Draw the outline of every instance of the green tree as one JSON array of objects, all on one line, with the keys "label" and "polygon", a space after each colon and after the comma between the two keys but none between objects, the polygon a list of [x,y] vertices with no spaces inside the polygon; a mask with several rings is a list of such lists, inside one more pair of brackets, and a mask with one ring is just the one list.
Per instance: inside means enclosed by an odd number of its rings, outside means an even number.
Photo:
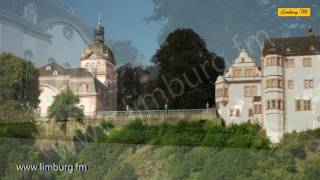
[{"label": "green tree", "polygon": [[53,118],[57,120],[68,120],[68,118],[74,118],[78,120],[80,120],[84,117],[83,110],[76,105],[78,105],[80,101],[79,96],[75,95],[70,89],[67,89],[56,96],[55,95],[54,101],[50,107],[49,106],[48,112],[49,118]]},{"label": "green tree", "polygon": [[0,56],[0,113],[1,111],[0,120],[3,121],[23,121],[27,120],[32,119],[32,115],[34,111],[37,107],[39,102],[38,98],[40,94],[39,87],[38,74],[37,70],[32,63],[28,62],[9,53],[2,53]]},{"label": "green tree", "polygon": [[155,86],[163,90],[164,93],[157,93],[158,104],[163,108],[164,102],[168,104],[170,108],[204,108],[209,101],[210,105],[214,104],[214,84],[218,76],[224,72],[225,64],[223,59],[207,49],[205,41],[196,33],[191,29],[178,29],[169,34],[165,42],[161,46],[154,56],[153,61],[155,64],[159,66],[159,76]]},{"label": "green tree", "polygon": [[142,84],[143,72],[144,72],[143,68],[139,66],[135,67],[132,67],[131,64],[127,64],[123,66],[121,66],[118,70],[118,90],[118,109],[123,110],[125,110],[127,105],[131,108],[140,109],[140,107],[138,107],[138,103],[139,97],[144,91],[143,82]]}]

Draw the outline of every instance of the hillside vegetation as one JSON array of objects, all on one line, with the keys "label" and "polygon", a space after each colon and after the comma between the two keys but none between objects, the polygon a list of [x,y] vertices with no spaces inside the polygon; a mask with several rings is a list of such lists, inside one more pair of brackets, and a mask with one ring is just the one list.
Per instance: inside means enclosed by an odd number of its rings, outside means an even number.
[{"label": "hillside vegetation", "polygon": [[[113,127],[111,123],[104,123],[100,128],[88,128],[86,133],[80,134],[75,149],[70,147],[65,148],[59,147],[57,151],[42,152],[33,146],[18,142],[13,139],[1,139],[0,143],[5,145],[0,146],[1,164],[6,164],[0,176],[4,179],[100,179],[217,179],[318,179],[320,173],[319,169],[320,163],[320,129],[298,133],[293,133],[285,135],[281,143],[272,147],[259,126],[247,123],[228,127],[220,127],[206,121],[184,122],[174,125],[163,124],[159,126],[146,125],[140,121],[134,121],[118,129]],[[77,172],[71,173],[21,173],[16,171],[15,164],[26,163],[32,163],[43,162],[65,164],[80,163],[89,165],[89,172],[81,173]]]}]

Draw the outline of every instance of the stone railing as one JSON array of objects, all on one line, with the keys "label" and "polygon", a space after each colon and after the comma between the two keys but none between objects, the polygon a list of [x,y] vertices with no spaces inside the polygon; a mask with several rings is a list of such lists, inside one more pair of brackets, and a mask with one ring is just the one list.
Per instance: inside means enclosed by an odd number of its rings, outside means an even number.
[{"label": "stone railing", "polygon": [[206,109],[187,109],[165,110],[152,110],[130,111],[103,111],[97,112],[96,118],[97,118],[116,120],[132,119],[157,120],[163,121],[167,120],[171,120],[192,119],[215,119],[217,118],[216,109],[210,108]]}]

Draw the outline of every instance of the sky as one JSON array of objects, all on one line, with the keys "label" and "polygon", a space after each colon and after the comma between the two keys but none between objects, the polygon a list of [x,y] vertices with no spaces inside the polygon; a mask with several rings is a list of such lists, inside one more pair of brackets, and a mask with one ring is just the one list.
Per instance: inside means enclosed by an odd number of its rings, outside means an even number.
[{"label": "sky", "polygon": [[[231,62],[238,56],[240,49],[247,49],[250,56],[257,59],[258,64],[261,54],[261,46],[264,39],[271,37],[302,36],[307,34],[308,26],[313,25],[314,30],[320,30],[320,25],[317,23],[320,19],[320,4],[319,0],[302,1],[303,0],[281,0],[277,1],[269,0],[248,0],[241,2],[234,0],[223,1],[219,0],[161,0],[161,6],[154,12],[154,5],[152,0],[57,0],[62,2],[67,7],[72,7],[78,17],[92,26],[96,24],[99,13],[101,11],[104,25],[106,29],[106,39],[114,41],[124,40],[128,40],[132,41],[132,45],[138,49],[145,57],[143,62],[148,63],[159,47],[159,42],[163,41],[168,34],[178,28],[191,28],[203,38],[206,42],[209,50],[216,53],[220,56],[224,57],[227,62]],[[290,18],[277,16],[277,7],[308,7],[312,8],[312,16],[299,18],[295,17]],[[156,17],[165,18],[166,22],[159,24],[154,21],[149,23],[144,20],[152,15],[156,15]],[[257,36],[265,33],[268,36]],[[255,40],[259,37],[259,43]]]},{"label": "sky", "polygon": [[148,63],[153,55],[159,47],[158,43],[157,38],[160,32],[162,25],[158,23],[151,22],[149,23],[145,21],[145,18],[151,16],[153,13],[153,8],[154,6],[152,0],[136,0],[132,1],[124,0],[60,0],[66,7],[70,7],[75,10],[75,14],[85,22],[92,26],[96,24],[99,11],[101,11],[103,24],[105,27],[105,35],[106,39],[114,41],[123,40],[128,40],[132,41],[132,45],[137,48],[145,57],[144,62]]}]

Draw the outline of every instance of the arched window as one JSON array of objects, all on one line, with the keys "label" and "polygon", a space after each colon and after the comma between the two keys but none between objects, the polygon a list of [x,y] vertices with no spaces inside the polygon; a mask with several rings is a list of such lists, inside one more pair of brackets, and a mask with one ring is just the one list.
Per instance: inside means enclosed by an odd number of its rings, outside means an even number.
[{"label": "arched window", "polygon": [[88,85],[86,83],[82,83],[80,86],[80,92],[88,92]]},{"label": "arched window", "polygon": [[56,71],[53,71],[53,75],[55,76],[58,75],[58,71],[54,70]]},{"label": "arched window", "polygon": [[28,20],[29,22],[30,20],[33,24],[37,24],[37,14],[38,16],[37,10],[34,4],[35,3],[31,3],[27,4],[24,8],[24,18]]}]

